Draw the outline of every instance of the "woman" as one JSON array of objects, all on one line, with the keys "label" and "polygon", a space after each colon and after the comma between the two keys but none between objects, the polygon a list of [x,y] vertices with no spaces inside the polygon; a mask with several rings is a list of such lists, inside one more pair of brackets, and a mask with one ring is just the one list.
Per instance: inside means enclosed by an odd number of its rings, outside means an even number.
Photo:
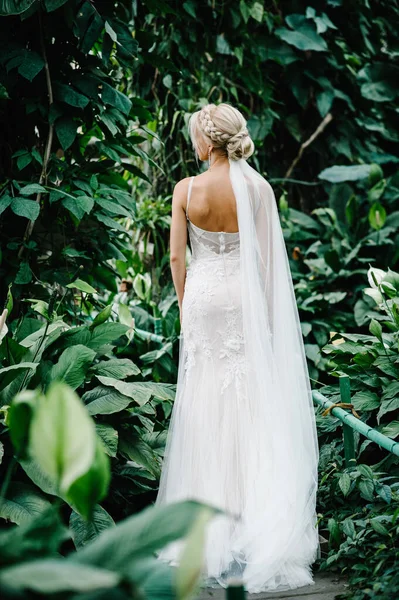
[{"label": "woman", "polygon": [[[181,314],[180,355],[176,397],[170,423],[157,504],[192,498],[223,508],[227,516],[215,517],[208,527],[204,563],[204,584],[227,586],[230,576],[241,576],[248,593],[295,588],[314,583],[310,566],[320,554],[315,508],[317,485],[318,446],[310,384],[290,270],[273,190],[267,181],[245,161],[255,151],[243,115],[229,104],[208,105],[190,116],[190,136],[197,156],[204,161],[208,158],[210,168],[200,175],[184,179],[176,184],[173,195],[170,246],[171,268]],[[158,558],[177,565],[182,544],[179,540],[159,552]],[[190,264],[186,272],[185,261],[188,228],[192,254]]]}]

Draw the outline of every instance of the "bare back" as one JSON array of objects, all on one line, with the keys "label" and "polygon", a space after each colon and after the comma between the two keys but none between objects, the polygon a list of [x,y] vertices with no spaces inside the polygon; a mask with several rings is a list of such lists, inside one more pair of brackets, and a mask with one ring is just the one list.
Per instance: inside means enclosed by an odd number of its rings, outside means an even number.
[{"label": "bare back", "polygon": [[229,168],[219,168],[212,171],[207,171],[195,177],[192,186],[188,212],[188,217],[193,224],[205,230],[217,232],[221,231],[234,233],[238,231],[236,200],[231,184],[229,173]]}]

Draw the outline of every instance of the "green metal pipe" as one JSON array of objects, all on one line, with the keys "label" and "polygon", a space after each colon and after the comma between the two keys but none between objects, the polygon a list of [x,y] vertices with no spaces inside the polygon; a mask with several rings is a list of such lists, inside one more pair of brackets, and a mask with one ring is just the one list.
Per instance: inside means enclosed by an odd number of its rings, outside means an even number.
[{"label": "green metal pipe", "polygon": [[226,600],[246,600],[246,594],[242,580],[238,578],[234,579],[232,578],[229,582],[229,584],[226,590]]},{"label": "green metal pipe", "polygon": [[[386,450],[399,457],[399,443],[384,435],[354,416],[350,413],[339,407],[334,407],[331,412],[345,424],[379,445]],[[334,404],[317,390],[312,392],[313,401],[324,408],[328,408]]]},{"label": "green metal pipe", "polygon": [[[345,467],[353,466],[356,461],[356,454],[355,445],[354,430],[348,423],[343,423],[343,433],[344,449]],[[350,378],[346,375],[342,375],[339,377],[339,381],[341,400],[344,403],[351,403]]]}]

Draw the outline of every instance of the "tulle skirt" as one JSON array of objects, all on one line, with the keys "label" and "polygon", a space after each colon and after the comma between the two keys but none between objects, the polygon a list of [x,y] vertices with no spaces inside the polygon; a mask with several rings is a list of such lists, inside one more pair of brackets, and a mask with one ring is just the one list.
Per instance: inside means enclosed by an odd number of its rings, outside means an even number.
[{"label": "tulle skirt", "polygon": [[[311,477],[307,469],[297,473],[291,458],[294,451],[300,460],[301,448],[291,448],[284,425],[284,418],[267,399],[268,394],[279,393],[273,387],[272,376],[268,393],[255,395],[250,383],[253,377],[245,349],[240,298],[239,260],[192,263],[187,275],[182,314],[177,392],[170,423],[160,484],[156,504],[188,499],[200,500],[222,509],[226,514],[217,514],[207,526],[202,585],[211,587],[228,585],[229,579],[239,577],[249,593],[292,589],[313,583],[311,566],[319,552],[314,496],[307,496],[306,489],[312,489],[312,482],[300,478]],[[177,566],[184,539],[168,545],[157,554],[159,559]],[[305,491],[298,498],[298,490]]]}]

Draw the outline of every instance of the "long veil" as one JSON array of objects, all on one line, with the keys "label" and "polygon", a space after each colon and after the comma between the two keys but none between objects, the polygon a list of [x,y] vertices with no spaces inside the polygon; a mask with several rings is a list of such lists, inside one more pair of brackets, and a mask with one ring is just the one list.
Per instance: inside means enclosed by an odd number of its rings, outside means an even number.
[{"label": "long veil", "polygon": [[[275,584],[295,581],[295,571],[307,568],[320,554],[316,509],[319,452],[314,409],[301,329],[288,258],[273,189],[267,181],[243,159],[235,161],[230,160],[230,178],[237,204],[237,213],[240,235],[240,269],[245,351],[253,375],[247,379],[250,408],[257,416],[263,428],[262,456],[251,450],[255,440],[248,440],[247,485],[265,492],[252,494],[253,506],[247,508],[247,513],[258,516],[253,528],[243,528],[244,534],[236,539],[237,550],[246,548],[252,555],[245,571],[245,579],[256,587],[277,573]],[[255,526],[259,534],[259,543],[253,543],[256,537]],[[268,479],[260,481],[263,472]]]}]

